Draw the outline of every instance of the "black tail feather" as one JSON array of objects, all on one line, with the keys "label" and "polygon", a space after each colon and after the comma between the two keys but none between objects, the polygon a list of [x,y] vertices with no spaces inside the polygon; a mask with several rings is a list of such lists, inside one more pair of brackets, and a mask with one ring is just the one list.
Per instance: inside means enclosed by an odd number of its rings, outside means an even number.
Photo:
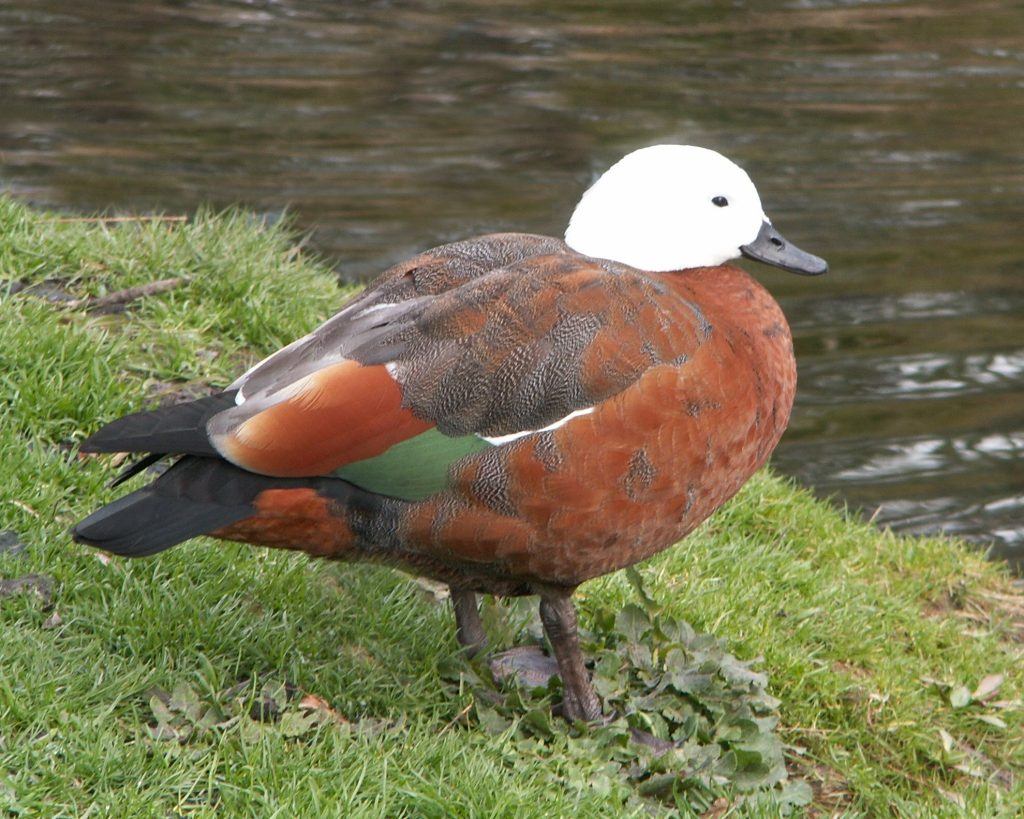
[{"label": "black tail feather", "polygon": [[181,459],[153,483],[100,509],[77,524],[72,533],[75,540],[122,556],[141,557],[159,552],[191,538],[237,522],[254,513],[253,501],[263,489],[275,485],[275,479],[246,472],[220,459],[190,456]]},{"label": "black tail feather", "polygon": [[77,524],[72,531],[73,538],[78,542],[126,557],[143,557],[162,551],[191,538],[212,532],[257,514],[255,501],[265,490],[308,488],[344,507],[358,508],[371,517],[385,500],[336,477],[283,478],[260,475],[246,471],[220,458],[185,455],[152,483],[101,508]]},{"label": "black tail feather", "polygon": [[233,390],[204,398],[155,410],[135,413],[125,416],[106,425],[82,443],[81,450],[85,452],[125,452],[170,453],[217,456],[217,452],[206,436],[206,423],[213,415],[234,406],[237,391]]}]

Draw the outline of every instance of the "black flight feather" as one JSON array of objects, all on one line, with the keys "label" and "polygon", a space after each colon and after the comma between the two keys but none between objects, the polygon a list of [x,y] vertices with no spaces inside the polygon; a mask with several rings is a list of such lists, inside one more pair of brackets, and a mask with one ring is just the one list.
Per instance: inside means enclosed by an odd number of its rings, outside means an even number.
[{"label": "black flight feather", "polygon": [[85,452],[134,452],[188,454],[218,456],[217,452],[207,437],[206,424],[214,415],[235,406],[236,389],[193,401],[153,410],[134,413],[110,422],[82,443],[81,450]]},{"label": "black flight feather", "polygon": [[167,453],[161,453],[157,452],[146,455],[135,460],[122,470],[109,484],[107,488],[115,488],[159,461],[167,456]]}]

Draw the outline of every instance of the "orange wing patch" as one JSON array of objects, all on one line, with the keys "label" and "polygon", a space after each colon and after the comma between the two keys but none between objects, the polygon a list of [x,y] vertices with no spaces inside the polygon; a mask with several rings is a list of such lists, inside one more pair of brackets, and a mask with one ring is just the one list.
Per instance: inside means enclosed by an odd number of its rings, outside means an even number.
[{"label": "orange wing patch", "polygon": [[383,365],[364,367],[354,361],[346,360],[318,371],[296,382],[288,398],[243,420],[224,434],[213,435],[213,443],[225,458],[241,467],[260,474],[282,477],[295,477],[327,474],[344,465],[379,455],[395,444],[430,429],[434,424],[418,418],[402,405],[402,390]]}]

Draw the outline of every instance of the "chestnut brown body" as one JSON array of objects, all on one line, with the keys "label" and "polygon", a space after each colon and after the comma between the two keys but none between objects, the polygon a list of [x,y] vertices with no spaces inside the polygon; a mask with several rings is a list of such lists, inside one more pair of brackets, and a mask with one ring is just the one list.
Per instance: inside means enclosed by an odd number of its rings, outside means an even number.
[{"label": "chestnut brown body", "polygon": [[[631,376],[652,357],[649,349],[656,345],[658,361],[647,366],[629,384],[556,429],[535,432],[464,458],[453,465],[451,487],[417,503],[388,498],[370,511],[300,489],[268,489],[256,500],[257,513],[213,534],[225,538],[307,551],[318,557],[393,563],[446,582],[483,592],[530,593],[539,585],[572,586],[647,558],[680,540],[732,495],[766,461],[786,427],[794,396],[796,376],[790,333],[780,308],[762,286],[735,266],[645,275],[653,284],[641,304],[609,305],[606,293],[588,307],[601,313],[601,325],[580,356],[583,384],[605,381],[611,390],[622,380],[606,373],[608,360]],[[578,314],[586,308],[586,290],[571,293]],[[480,332],[488,318],[460,321]]]}]

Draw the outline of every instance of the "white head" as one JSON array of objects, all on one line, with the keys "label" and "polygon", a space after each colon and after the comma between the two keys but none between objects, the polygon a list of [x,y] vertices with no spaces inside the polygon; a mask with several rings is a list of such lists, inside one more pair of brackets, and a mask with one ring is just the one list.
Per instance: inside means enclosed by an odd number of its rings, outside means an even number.
[{"label": "white head", "polygon": [[[746,172],[716,151],[693,146],[657,145],[632,152],[611,167],[586,191],[571,218],[564,240],[573,249],[588,256],[609,259],[648,271],[666,271],[718,265],[744,254],[770,226],[755,187]],[[824,261],[810,256],[821,264],[821,269],[794,272],[824,272]],[[766,236],[776,248],[786,247]],[[757,255],[762,261],[777,262]]]}]

